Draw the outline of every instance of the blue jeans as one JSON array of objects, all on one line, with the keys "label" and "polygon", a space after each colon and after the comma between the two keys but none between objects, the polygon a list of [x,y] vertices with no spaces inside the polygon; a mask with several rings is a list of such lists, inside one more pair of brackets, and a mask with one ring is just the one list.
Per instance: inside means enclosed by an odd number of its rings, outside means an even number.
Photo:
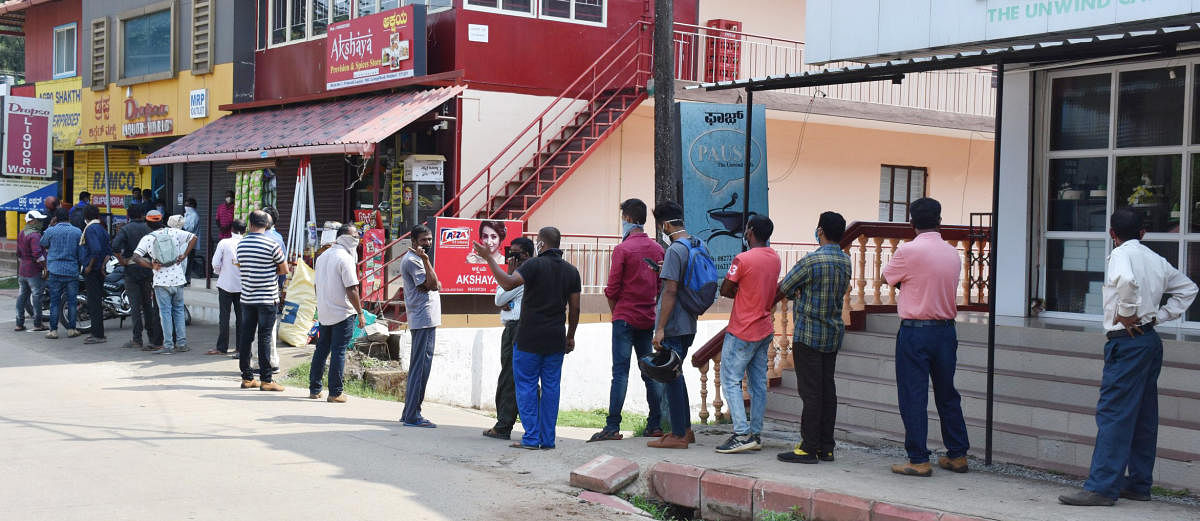
[{"label": "blue jeans", "polygon": [[31,277],[18,277],[19,290],[16,307],[16,327],[24,327],[26,310],[33,317],[35,325],[41,325],[46,323],[46,318],[41,308],[42,294],[46,286],[46,281],[39,276]]},{"label": "blue jeans", "polygon": [[1105,362],[1096,417],[1098,430],[1089,476],[1084,485],[1085,489],[1115,499],[1122,489],[1148,494],[1152,484],[1152,472],[1155,461],[1158,424],[1158,408],[1157,383],[1163,360],[1163,345],[1157,332],[1151,331],[1141,335],[1109,340],[1104,347]]},{"label": "blue jeans", "polygon": [[186,318],[183,297],[183,286],[155,286],[154,290],[159,312],[163,335],[163,348],[172,349],[177,346],[187,346],[186,329]]},{"label": "blue jeans", "polygon": [[[773,334],[759,341],[746,341],[726,332],[721,353],[721,369],[722,391],[732,418],[735,434],[762,434],[767,392],[767,351],[773,339]],[[747,385],[751,400],[751,408],[749,422],[743,404],[741,383],[744,375],[748,380]]]},{"label": "blue jeans", "polygon": [[311,364],[309,386],[311,395],[316,395],[320,393],[322,388],[322,375],[324,377],[326,358],[329,358],[329,367],[328,380],[330,397],[339,396],[343,391],[343,375],[346,349],[350,342],[357,320],[357,315],[353,315],[340,322],[330,325],[320,324],[319,333]]},{"label": "blue jeans", "polygon": [[896,374],[899,409],[905,429],[905,448],[911,463],[927,463],[931,453],[927,448],[928,426],[927,404],[929,383],[932,379],[936,407],[939,413],[942,437],[950,459],[965,456],[969,448],[968,436],[961,407],[961,398],[954,385],[957,345],[956,328],[952,325],[919,327],[901,326],[897,338],[895,370]]},{"label": "blue jeans", "polygon": [[[668,404],[672,434],[682,438],[691,427],[690,420],[690,407],[685,378],[681,371],[680,377],[664,386],[664,394]],[[694,340],[695,334],[663,338],[662,345],[667,348],[674,350],[682,359],[686,359],[686,355]]]},{"label": "blue jeans", "polygon": [[[632,353],[636,353],[638,359],[651,353],[651,343],[654,330],[648,329],[642,330],[634,328],[621,319],[612,322],[612,377],[610,389],[610,402],[605,431],[619,431],[622,419],[621,414],[626,397]],[[646,399],[649,411],[647,422],[647,430],[658,429],[661,424],[662,384],[642,374],[646,389]]]},{"label": "blue jeans", "polygon": [[521,442],[524,446],[547,448],[555,448],[556,426],[559,409],[561,369],[565,353],[543,354],[523,352],[514,344],[513,359],[513,370],[520,421],[525,431]]},{"label": "blue jeans", "polygon": [[48,280],[50,300],[50,331],[56,331],[64,305],[66,309],[66,329],[76,329],[76,318],[77,306],[76,301],[78,288],[77,283],[77,277],[51,274]]}]

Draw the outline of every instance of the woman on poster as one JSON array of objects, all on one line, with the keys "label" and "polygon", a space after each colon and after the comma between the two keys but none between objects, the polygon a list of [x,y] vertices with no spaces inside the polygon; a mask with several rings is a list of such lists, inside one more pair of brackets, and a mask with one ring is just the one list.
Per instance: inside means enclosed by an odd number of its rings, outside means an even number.
[{"label": "woman on poster", "polygon": [[[506,260],[503,251],[503,246],[507,232],[506,227],[500,221],[485,220],[480,222],[478,230],[478,242],[486,246],[491,256],[498,263],[502,263]],[[487,264],[488,260],[472,251],[466,256],[467,263],[472,264]]]}]

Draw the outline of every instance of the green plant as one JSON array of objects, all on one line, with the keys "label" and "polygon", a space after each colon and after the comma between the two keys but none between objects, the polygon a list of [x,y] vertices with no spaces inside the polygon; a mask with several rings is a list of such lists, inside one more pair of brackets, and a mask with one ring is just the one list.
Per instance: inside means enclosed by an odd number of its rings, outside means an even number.
[{"label": "green plant", "polygon": [[670,513],[670,507],[665,504],[645,497],[640,495],[622,495],[622,497],[636,507],[651,515],[655,520],[662,521],[679,521]]},{"label": "green plant", "polygon": [[13,277],[7,277],[0,279],[0,289],[18,289],[18,280],[15,276]]},{"label": "green plant", "polygon": [[804,521],[805,517],[799,510],[799,506],[794,506],[787,512],[778,512],[767,510],[762,511],[759,516],[759,521]]},{"label": "green plant", "polygon": [[1190,489],[1171,489],[1158,486],[1152,486],[1151,493],[1156,496],[1179,498],[1190,496],[1191,494]]},{"label": "green plant", "polygon": [[[356,378],[345,378],[343,391],[346,395],[389,401],[400,401],[398,397],[392,394],[376,390],[367,384],[364,380]],[[307,388],[311,371],[311,363],[305,362],[289,370],[282,384]],[[327,378],[323,376],[322,381],[323,387],[327,388]]]},{"label": "green plant", "polygon": [[[600,429],[606,427],[607,411],[602,409],[588,410],[572,410],[560,411],[557,424],[563,426],[590,428]],[[638,436],[645,432],[647,416],[636,413],[622,412],[621,430],[633,431]]]}]

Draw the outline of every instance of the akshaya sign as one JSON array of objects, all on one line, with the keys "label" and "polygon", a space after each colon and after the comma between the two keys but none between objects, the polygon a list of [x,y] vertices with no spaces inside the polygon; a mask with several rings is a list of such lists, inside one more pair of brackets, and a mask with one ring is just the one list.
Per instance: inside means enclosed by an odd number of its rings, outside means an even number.
[{"label": "akshaya sign", "polygon": [[426,22],[424,5],[410,5],[405,7],[337,23],[330,26],[327,34],[326,89],[331,90],[424,75],[426,71]]},{"label": "akshaya sign", "polygon": [[767,187],[765,109],[764,105],[755,105],[751,150],[746,152],[746,113],[744,105],[695,103],[677,102],[677,142],[682,146],[678,168],[682,169],[684,220],[689,233],[704,241],[719,270],[727,271],[734,257],[743,250],[744,166],[748,156],[751,164],[749,214],[768,214]]},{"label": "akshaya sign", "polygon": [[53,102],[44,99],[9,96],[3,99],[4,140],[3,153],[3,176],[27,176],[50,177],[52,173],[51,121],[53,114]]},{"label": "akshaya sign", "polygon": [[59,183],[55,181],[32,179],[8,178],[0,177],[0,210],[24,212],[36,209],[44,211],[43,201],[46,197],[57,196],[59,192]]},{"label": "akshaya sign", "polygon": [[503,267],[505,260],[504,250],[511,244],[512,240],[521,236],[523,226],[520,221],[488,221],[484,220],[438,217],[435,222],[433,263],[444,294],[494,294],[497,283],[488,266],[487,260],[476,255],[472,247],[472,242],[480,242],[489,247],[492,257]]},{"label": "akshaya sign", "polygon": [[52,133],[54,150],[67,150],[74,149],[80,137],[81,97],[81,81],[79,77],[67,79],[39,82],[35,85],[37,97],[53,102]]}]

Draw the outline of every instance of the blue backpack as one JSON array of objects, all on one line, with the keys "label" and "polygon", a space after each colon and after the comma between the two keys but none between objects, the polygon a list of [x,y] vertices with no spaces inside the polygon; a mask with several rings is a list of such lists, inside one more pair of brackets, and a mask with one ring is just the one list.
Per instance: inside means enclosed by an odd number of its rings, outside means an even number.
[{"label": "blue backpack", "polygon": [[701,315],[709,309],[716,299],[720,274],[716,267],[714,262],[702,241],[692,236],[686,244],[689,250],[687,265],[683,281],[678,290],[677,297],[682,308],[690,314],[697,316]]}]

